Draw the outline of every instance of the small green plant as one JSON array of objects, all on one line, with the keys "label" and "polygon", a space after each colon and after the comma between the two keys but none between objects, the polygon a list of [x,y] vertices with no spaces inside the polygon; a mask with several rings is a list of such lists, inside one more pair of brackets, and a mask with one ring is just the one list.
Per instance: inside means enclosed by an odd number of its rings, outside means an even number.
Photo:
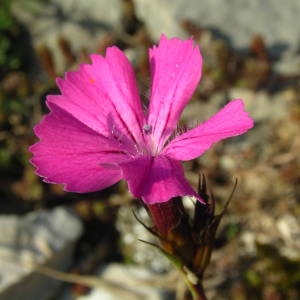
[{"label": "small green plant", "polygon": [[0,74],[6,71],[18,68],[20,65],[20,61],[14,51],[13,46],[13,38],[17,31],[17,24],[15,19],[12,13],[11,8],[12,0],[2,0],[0,6]]}]

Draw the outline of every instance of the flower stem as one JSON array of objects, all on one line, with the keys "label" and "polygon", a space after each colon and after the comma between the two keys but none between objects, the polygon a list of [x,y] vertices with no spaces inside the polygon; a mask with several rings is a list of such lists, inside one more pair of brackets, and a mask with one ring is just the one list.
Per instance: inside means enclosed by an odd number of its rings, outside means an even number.
[{"label": "flower stem", "polygon": [[201,277],[199,277],[195,274],[185,267],[184,266],[181,270],[181,274],[186,284],[190,291],[193,298],[193,300],[207,300],[203,287]]},{"label": "flower stem", "polygon": [[198,284],[190,286],[190,290],[192,294],[193,298],[193,300],[207,300],[207,298],[204,292],[204,290],[202,286],[202,284]]}]

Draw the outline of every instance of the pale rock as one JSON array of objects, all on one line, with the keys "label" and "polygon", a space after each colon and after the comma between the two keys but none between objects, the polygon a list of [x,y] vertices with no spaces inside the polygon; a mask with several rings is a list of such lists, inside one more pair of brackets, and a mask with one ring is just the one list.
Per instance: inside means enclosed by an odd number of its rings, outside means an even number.
[{"label": "pale rock", "polygon": [[196,101],[191,101],[185,108],[183,112],[181,117],[188,127],[193,127],[199,124],[213,116],[214,114],[226,104],[226,98],[223,92],[219,93],[216,93],[212,95],[209,101],[210,102],[203,102],[195,100]]},{"label": "pale rock", "polygon": [[162,33],[172,36],[184,37],[188,35],[182,31],[182,29],[179,24],[182,19],[189,19],[202,28],[207,28],[212,30],[216,35],[224,38],[231,42],[234,46],[243,49],[248,47],[253,35],[260,34],[264,37],[267,45],[272,54],[279,55],[288,49],[295,52],[298,48],[300,43],[300,27],[295,25],[295,20],[297,20],[300,13],[300,2],[297,0],[291,0],[283,5],[282,0],[233,0],[229,1],[217,0],[150,0],[134,0],[135,5],[138,16],[147,26],[152,37],[157,40]]},{"label": "pale rock", "polygon": [[26,25],[32,38],[34,47],[47,46],[51,51],[53,56],[56,69],[59,73],[63,73],[66,69],[63,54],[59,48],[58,44],[58,40],[61,36],[70,44],[72,51],[78,55],[83,48],[90,53],[94,52],[102,36],[109,31],[119,31],[121,24],[121,0],[113,0],[109,1],[101,0],[76,1],[70,0],[53,0],[51,1],[31,1],[31,3],[19,1],[13,4],[13,11],[17,18]]},{"label": "pale rock", "polygon": [[287,53],[287,55],[284,55],[279,61],[275,62],[273,67],[275,72],[280,74],[284,76],[296,76],[300,74],[300,55],[295,55],[291,53]]},{"label": "pale rock", "polygon": [[287,213],[281,216],[280,216],[276,223],[277,228],[281,235],[284,244],[281,249],[281,250],[283,254],[291,259],[299,259],[300,257],[300,223],[299,218],[297,218],[291,214]]},{"label": "pale rock", "polygon": [[67,291],[60,298],[60,300],[117,300],[121,299],[132,300],[138,300],[142,299],[147,300],[169,300],[174,299],[174,295],[169,288],[170,284],[172,285],[173,279],[169,279],[163,275],[159,275],[139,266],[119,264],[117,263],[112,263],[100,269],[98,275],[101,282],[101,286],[93,288],[88,294],[81,296],[76,296]]},{"label": "pale rock", "polygon": [[24,216],[6,215],[0,216],[0,225],[1,229],[0,242],[0,300],[18,300],[47,299],[54,294],[59,284],[59,282],[34,272],[32,268],[36,265],[46,265],[54,269],[65,270],[70,266],[75,243],[82,231],[82,226],[80,221],[70,210],[60,207],[49,211],[36,211]]},{"label": "pale rock", "polygon": [[269,120],[279,120],[285,117],[289,109],[289,102],[285,98],[284,92],[281,92],[274,95],[270,95],[265,91],[254,92],[256,91],[246,89],[238,88],[232,88],[229,92],[230,98],[234,99],[237,98],[243,99],[245,106],[246,110],[253,119],[257,122]]},{"label": "pale rock", "polygon": [[[170,269],[171,267],[169,261],[163,256],[159,254],[157,249],[152,246],[142,242],[138,239],[157,244],[159,240],[154,236],[141,224],[136,220],[133,214],[132,210],[125,206],[119,208],[118,212],[118,216],[116,226],[121,235],[121,240],[122,244],[123,254],[131,260],[140,265],[146,267],[150,269],[158,272],[162,272]],[[135,212],[141,221],[147,225],[152,226],[151,221],[145,209],[143,207],[139,208],[134,208]]]}]

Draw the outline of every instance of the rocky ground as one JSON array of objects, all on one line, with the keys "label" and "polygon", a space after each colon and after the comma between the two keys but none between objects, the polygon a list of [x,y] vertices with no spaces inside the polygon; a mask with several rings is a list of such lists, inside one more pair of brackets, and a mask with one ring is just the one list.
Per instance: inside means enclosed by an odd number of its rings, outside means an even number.
[{"label": "rocky ground", "polygon": [[[135,67],[142,96],[147,97],[150,83],[147,56],[147,50],[157,39],[162,32],[182,37],[193,36],[200,45],[205,59],[202,83],[182,115],[182,126],[191,126],[208,118],[230,99],[242,97],[250,114],[255,120],[255,128],[245,135],[218,144],[198,159],[185,165],[187,176],[196,188],[199,174],[204,173],[221,209],[232,188],[234,178],[238,178],[238,187],[219,231],[211,264],[206,274],[205,283],[209,299],[299,299],[300,269],[300,136],[300,77],[299,28],[292,23],[299,14],[300,8],[298,1],[290,1],[283,9],[280,1],[264,1],[264,8],[261,1],[251,1],[247,10],[237,0],[228,5],[221,1],[206,1],[200,6],[197,1],[170,1],[162,0],[144,1],[140,0],[88,1],[53,1],[31,0],[26,2],[5,0],[0,16],[0,196],[0,212],[3,218],[26,219],[27,213],[36,212],[42,208],[49,212],[66,204],[82,223],[84,233],[78,240],[69,274],[56,274],[43,268],[38,271],[70,283],[57,293],[53,299],[144,299],[184,299],[184,288],[177,275],[155,249],[141,243],[138,239],[154,240],[132,216],[133,208],[145,222],[149,222],[147,215],[138,202],[131,199],[123,182],[104,191],[85,195],[66,193],[60,187],[43,184],[29,164],[28,146],[34,142],[32,128],[46,111],[44,103],[45,95],[56,92],[55,77],[62,76],[64,71],[76,68],[80,63],[88,60],[88,53],[95,52],[104,53],[107,46],[115,44],[125,51]],[[0,246],[7,247],[0,253],[8,253],[7,238]],[[100,273],[96,282],[86,276]],[[101,288],[90,291],[89,286]],[[187,207],[192,203],[186,198]],[[138,285],[146,288],[134,289]],[[23,262],[13,260],[17,265]],[[8,233],[4,226],[2,232]],[[0,256],[0,262],[6,259]]]}]

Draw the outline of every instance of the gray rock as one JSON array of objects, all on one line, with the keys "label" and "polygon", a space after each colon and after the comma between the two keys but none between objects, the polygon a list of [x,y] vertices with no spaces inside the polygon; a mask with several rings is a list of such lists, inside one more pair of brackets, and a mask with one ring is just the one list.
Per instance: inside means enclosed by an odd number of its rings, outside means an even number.
[{"label": "gray rock", "polygon": [[99,43],[101,37],[108,31],[118,30],[121,25],[121,0],[115,0],[108,1],[102,0],[93,0],[83,1],[65,0],[63,1],[55,0],[49,1],[18,1],[14,4],[13,11],[17,18],[25,24],[32,38],[34,47],[46,46],[50,49],[53,55],[56,70],[60,73],[64,72],[66,68],[63,55],[58,45],[58,40],[61,36],[70,44],[73,52],[78,55],[83,49],[90,53],[95,51],[96,47]]},{"label": "gray rock", "polygon": [[174,292],[172,292],[170,288],[175,286],[178,278],[173,276],[163,275],[159,275],[148,270],[142,267],[114,263],[101,268],[99,272],[99,278],[101,281],[101,287],[92,289],[89,294],[82,296],[74,296],[68,290],[58,299],[63,300],[117,300],[121,299],[128,300],[138,300],[142,299],[147,300],[169,300],[174,299]]},{"label": "gray rock", "polygon": [[[195,101],[191,101],[185,108],[183,112],[181,117],[182,119],[188,127],[189,128],[195,127],[197,125],[205,121],[212,116],[227,103],[227,99],[226,95],[222,92],[218,93],[216,93],[212,95],[209,101],[209,103],[205,102]],[[201,81],[200,84],[201,86]]]},{"label": "gray rock", "polygon": [[[127,257],[130,260],[144,267],[146,267],[157,272],[163,272],[171,269],[170,263],[164,256],[159,254],[158,250],[154,247],[146,244],[138,240],[141,239],[155,244],[159,243],[157,238],[147,231],[145,227],[136,220],[131,210],[126,205],[118,210],[118,218],[116,224],[116,226],[121,235],[120,237],[122,243],[123,255]],[[135,208],[135,212],[141,220],[143,222],[149,226],[152,224],[150,219],[145,209],[143,208]]]},{"label": "gray rock", "polygon": [[31,213],[22,217],[14,216],[0,216],[0,223],[1,232],[0,239],[0,300],[5,299],[15,300],[19,299],[26,300],[38,299],[40,300],[47,299],[55,292],[59,282],[39,274],[32,271],[32,266],[36,264],[46,265],[52,268],[62,270],[66,270],[70,264],[74,247],[74,243],[78,238],[82,231],[82,225],[78,218],[65,208],[57,208],[50,211],[39,211]]},{"label": "gray rock", "polygon": [[296,51],[300,44],[300,26],[295,26],[300,12],[300,2],[297,0],[290,0],[284,3],[280,0],[233,0],[229,1],[217,0],[155,0],[150,1],[146,0],[134,0],[138,16],[146,23],[150,33],[154,39],[158,39],[162,32],[170,36],[185,36],[179,24],[180,20],[184,19],[188,19],[194,22],[199,26],[212,29],[217,35],[222,36],[231,41],[233,45],[239,48],[243,48],[248,47],[252,35],[257,34],[263,35],[268,46],[275,55],[280,54],[288,48]]},{"label": "gray rock", "polygon": [[286,116],[290,106],[289,94],[285,91],[280,92],[273,95],[269,95],[266,91],[255,92],[251,90],[247,89],[236,88],[232,88],[229,92],[230,98],[234,99],[238,98],[243,99],[246,109],[250,115],[256,122],[260,122],[270,120],[280,120]]},{"label": "gray rock", "polygon": [[274,71],[284,76],[298,76],[300,73],[300,55],[294,55],[290,53],[287,53],[287,55],[284,55],[278,62],[274,63]]}]

